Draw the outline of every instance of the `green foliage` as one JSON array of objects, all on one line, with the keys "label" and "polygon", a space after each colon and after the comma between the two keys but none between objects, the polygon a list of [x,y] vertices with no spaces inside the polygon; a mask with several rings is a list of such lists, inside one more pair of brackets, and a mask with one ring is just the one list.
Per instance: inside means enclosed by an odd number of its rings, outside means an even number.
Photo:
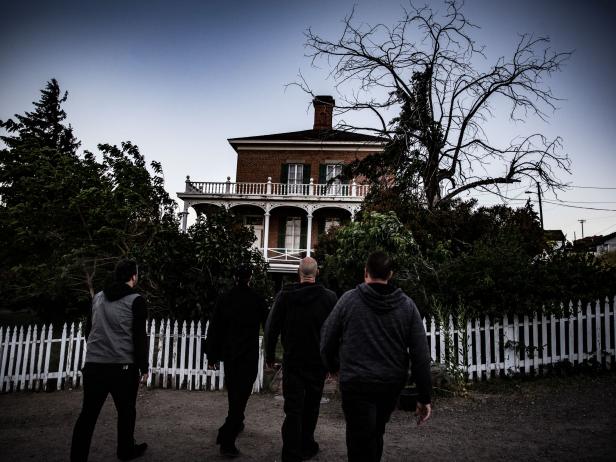
[{"label": "green foliage", "polygon": [[403,284],[409,279],[409,262],[417,252],[417,247],[411,233],[403,226],[394,213],[381,213],[373,212],[365,215],[362,220],[350,223],[346,226],[335,228],[322,238],[318,247],[316,257],[322,264],[321,276],[326,284],[339,292],[350,289],[363,281],[364,268],[367,257],[372,251],[383,250],[393,257],[395,270],[394,283]]},{"label": "green foliage", "polygon": [[186,235],[180,232],[175,203],[165,191],[162,168],[158,162],[147,164],[138,147],[127,141],[120,145],[100,144],[98,155],[85,151],[82,157],[77,154],[78,144],[70,127],[63,124],[66,115],[61,106],[68,94],[62,95],[57,81],[51,80],[33,110],[0,124],[9,134],[1,138],[7,148],[0,150],[0,307],[13,309],[32,308],[43,318],[61,318],[80,315],[88,308],[92,295],[102,288],[120,258],[133,258],[140,264],[140,290],[146,294],[151,309],[157,313],[187,318],[207,312],[219,290],[230,284],[232,268],[239,262],[252,262],[257,269],[256,281],[265,289],[263,260],[250,247],[255,235],[236,223],[231,215],[222,214],[198,221]]}]

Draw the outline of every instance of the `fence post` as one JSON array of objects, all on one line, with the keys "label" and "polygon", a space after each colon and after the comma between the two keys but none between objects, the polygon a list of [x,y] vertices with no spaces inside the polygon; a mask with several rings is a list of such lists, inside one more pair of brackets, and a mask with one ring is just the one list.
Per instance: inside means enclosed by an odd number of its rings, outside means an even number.
[{"label": "fence post", "polygon": [[515,370],[516,364],[516,336],[514,330],[514,326],[508,322],[508,317],[506,314],[503,318],[503,326],[504,348],[504,366],[506,375],[512,375],[518,371]]},{"label": "fence post", "polygon": [[200,319],[197,323],[196,334],[196,342],[195,365],[196,369],[195,376],[195,389],[201,390],[202,370],[202,361],[201,348],[202,344],[201,327],[201,322]]}]

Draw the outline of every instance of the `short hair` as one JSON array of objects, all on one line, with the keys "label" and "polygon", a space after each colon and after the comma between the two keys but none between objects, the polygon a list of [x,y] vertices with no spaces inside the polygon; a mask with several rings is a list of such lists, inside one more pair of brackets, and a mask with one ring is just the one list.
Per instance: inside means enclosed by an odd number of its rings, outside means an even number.
[{"label": "short hair", "polygon": [[239,265],[235,270],[234,274],[237,280],[242,283],[247,283],[250,279],[252,276],[253,271],[251,266],[250,265],[242,264],[244,265]]},{"label": "short hair", "polygon": [[317,262],[314,258],[310,257],[304,257],[300,262],[299,267],[299,271],[301,276],[310,277],[317,277],[318,266]]},{"label": "short hair", "polygon": [[116,282],[125,283],[129,281],[134,275],[138,274],[138,268],[137,263],[133,260],[121,260],[115,265],[114,276]]},{"label": "short hair", "polygon": [[369,275],[370,276],[375,279],[380,279],[384,280],[388,279],[393,268],[393,263],[390,257],[385,252],[381,251],[377,251],[370,254],[367,260],[366,265],[366,270]]}]

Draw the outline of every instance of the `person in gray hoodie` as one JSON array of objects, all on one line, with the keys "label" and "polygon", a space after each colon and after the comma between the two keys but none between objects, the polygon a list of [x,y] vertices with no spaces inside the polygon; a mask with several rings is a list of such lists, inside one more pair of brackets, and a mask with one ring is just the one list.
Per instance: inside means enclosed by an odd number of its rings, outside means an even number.
[{"label": "person in gray hoodie", "polygon": [[148,348],[146,330],[147,309],[145,299],[134,290],[138,277],[137,263],[130,260],[123,260],[117,264],[114,273],[114,280],[94,296],[92,303],[92,310],[86,326],[87,351],[83,371],[83,406],[74,428],[70,458],[71,462],[87,462],[93,432],[101,409],[110,393],[118,412],[117,439],[117,457],[122,460],[131,460],[142,455],[147,448],[147,443],[135,444],[134,435],[136,416],[136,401],[139,381],[145,382],[148,376]]},{"label": "person in gray hoodie", "polygon": [[397,289],[388,283],[393,274],[391,258],[383,252],[374,252],[368,258],[365,270],[365,282],[343,294],[322,327],[320,348],[323,361],[329,372],[339,371],[339,382],[346,425],[346,437],[348,460],[352,462],[376,462],[381,460],[385,427],[395,407],[398,397],[408,378],[409,356],[411,361],[411,370],[419,392],[416,413],[418,426],[428,420],[431,414],[431,391],[430,358],[425,330],[418,310],[414,303],[401,289]]}]

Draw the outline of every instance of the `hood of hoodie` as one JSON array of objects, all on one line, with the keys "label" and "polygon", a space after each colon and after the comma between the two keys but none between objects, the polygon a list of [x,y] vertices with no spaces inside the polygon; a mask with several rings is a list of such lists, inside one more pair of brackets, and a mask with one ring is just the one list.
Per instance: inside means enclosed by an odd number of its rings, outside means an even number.
[{"label": "hood of hoodie", "polygon": [[120,299],[128,295],[136,293],[135,290],[125,283],[114,282],[107,285],[103,290],[105,297],[110,301],[115,301]]},{"label": "hood of hoodie", "polygon": [[381,294],[364,282],[356,287],[360,296],[370,308],[378,312],[387,312],[399,308],[405,299],[405,294],[399,287],[392,292],[387,294]]},{"label": "hood of hoodie", "polygon": [[326,289],[319,283],[294,283],[288,285],[283,288],[283,292],[288,299],[289,300],[301,304],[307,304],[311,303],[321,296]]}]

